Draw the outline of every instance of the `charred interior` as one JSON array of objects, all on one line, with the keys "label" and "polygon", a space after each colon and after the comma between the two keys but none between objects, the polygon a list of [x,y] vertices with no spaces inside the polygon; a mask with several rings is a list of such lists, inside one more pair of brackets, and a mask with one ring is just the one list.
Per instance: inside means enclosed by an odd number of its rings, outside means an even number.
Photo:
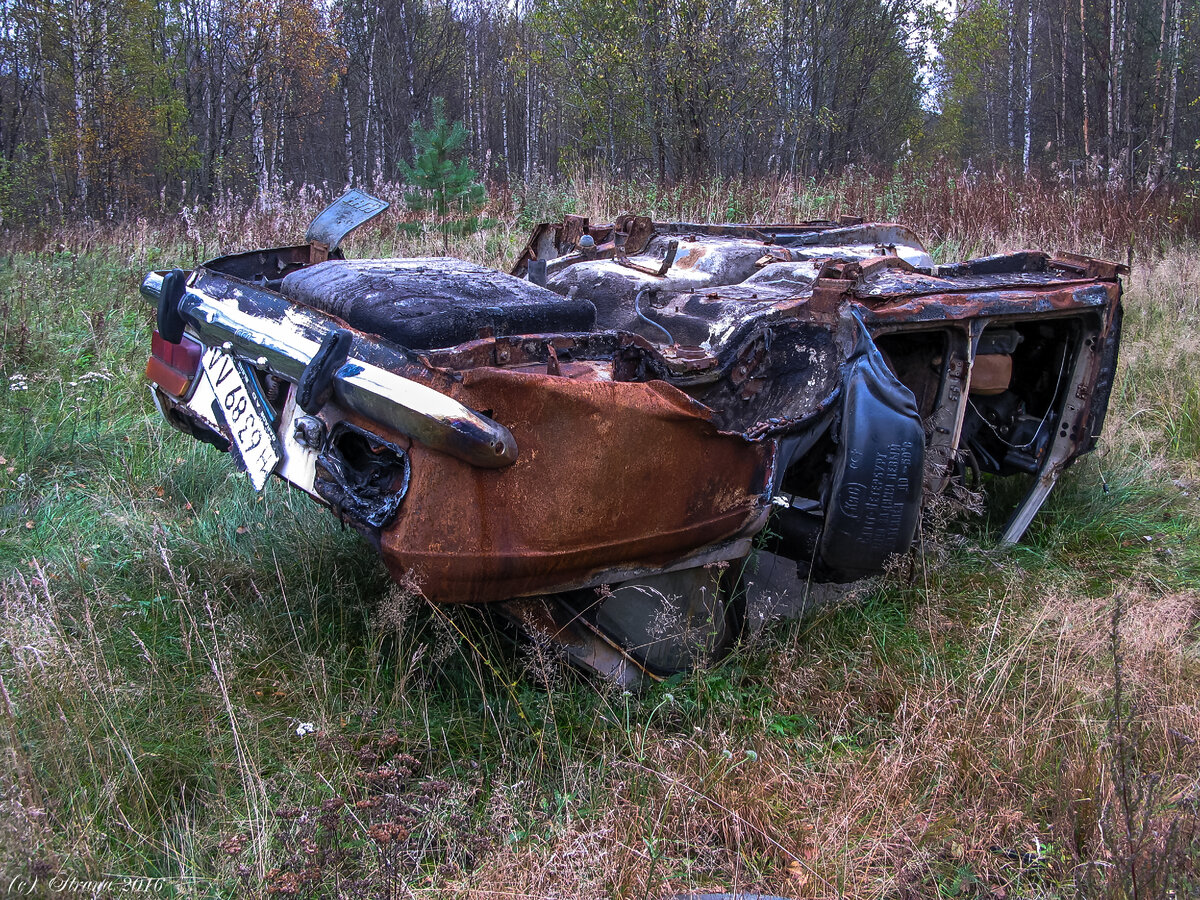
[{"label": "charred interior", "polygon": [[1081,326],[1077,319],[1038,323],[1022,323],[987,328],[980,337],[973,371],[985,377],[973,377],[963,432],[963,443],[972,464],[989,474],[1036,473],[1057,427],[1067,379],[1079,345]]},{"label": "charred interior", "polygon": [[339,514],[372,529],[383,529],[394,519],[407,492],[410,473],[408,454],[397,445],[348,422],[342,421],[335,424],[327,438],[321,441],[314,484],[316,492]]}]

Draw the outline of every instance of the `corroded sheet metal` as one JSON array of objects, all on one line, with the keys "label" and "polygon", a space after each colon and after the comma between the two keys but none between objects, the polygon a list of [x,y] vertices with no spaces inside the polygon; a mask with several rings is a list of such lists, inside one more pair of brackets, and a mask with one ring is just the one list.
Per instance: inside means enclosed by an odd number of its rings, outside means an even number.
[{"label": "corroded sheet metal", "polygon": [[486,602],[537,593],[616,566],[666,566],[691,550],[735,536],[761,520],[771,476],[774,446],[719,433],[702,406],[665,382],[625,383],[587,381],[485,368],[464,372],[454,398],[489,412],[508,426],[521,450],[516,463],[503,470],[482,470],[415,444],[411,448],[412,476],[404,514],[380,537],[384,560],[395,573],[412,573],[430,599],[457,602]]},{"label": "corroded sheet metal", "polygon": [[[510,273],[524,278],[531,260],[547,261],[574,254],[573,261],[605,260],[642,253],[653,237],[675,236],[692,243],[712,239],[752,242],[765,247],[775,246],[793,248],[789,256],[793,259],[809,259],[846,254],[856,257],[878,253],[898,254],[916,265],[928,265],[930,261],[923,243],[913,231],[905,226],[891,223],[864,223],[861,218],[844,216],[837,221],[817,220],[791,223],[719,224],[683,222],[653,222],[646,216],[622,215],[612,223],[592,224],[586,217],[567,215],[562,223],[544,223],[537,225]],[[594,243],[585,253],[580,241],[586,235]]]},{"label": "corroded sheet metal", "polygon": [[1120,291],[1119,284],[1087,282],[1014,289],[981,290],[970,293],[943,293],[873,297],[871,303],[864,303],[864,320],[869,324],[914,323],[960,321],[981,317],[1042,315],[1056,311],[1075,312],[1109,307],[1117,301]]}]

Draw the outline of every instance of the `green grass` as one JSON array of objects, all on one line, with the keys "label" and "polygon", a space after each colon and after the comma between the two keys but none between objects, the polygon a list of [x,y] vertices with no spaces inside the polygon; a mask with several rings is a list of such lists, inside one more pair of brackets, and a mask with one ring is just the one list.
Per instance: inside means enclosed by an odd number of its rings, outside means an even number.
[{"label": "green grass", "polygon": [[[257,497],[223,456],[159,422],[142,379],[152,315],[135,291],[145,268],[190,261],[222,240],[214,233],[181,240],[164,233],[93,241],[90,250],[0,256],[0,756],[0,880],[153,878],[161,896],[232,897],[292,891],[301,896],[662,896],[690,890],[750,890],[794,896],[1131,896],[1135,865],[1142,897],[1172,881],[1182,897],[1197,887],[1194,798],[1200,783],[1200,505],[1200,364],[1196,280],[1200,250],[1182,246],[1138,273],[1129,292],[1125,350],[1103,448],[1070,469],[1018,549],[997,551],[994,540],[1023,486],[988,484],[992,513],[926,531],[913,559],[798,621],[771,623],[719,666],[632,694],[578,675],[552,648],[515,641],[477,610],[435,609],[393,585],[366,544],[278,481]],[[497,265],[521,243],[515,228],[464,238],[458,252]],[[427,249],[379,230],[356,253],[407,253]],[[1111,614],[1119,599],[1122,691],[1115,691]],[[562,208],[569,198],[546,195],[535,202]],[[683,194],[662,198],[663,209],[688,203]],[[1017,246],[1021,235],[1000,236],[994,246]]]}]

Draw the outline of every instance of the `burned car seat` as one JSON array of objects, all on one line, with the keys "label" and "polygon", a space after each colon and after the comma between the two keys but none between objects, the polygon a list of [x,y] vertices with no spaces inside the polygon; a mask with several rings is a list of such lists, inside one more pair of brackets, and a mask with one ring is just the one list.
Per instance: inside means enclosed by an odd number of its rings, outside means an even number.
[{"label": "burned car seat", "polygon": [[487,329],[493,335],[591,331],[595,324],[596,308],[587,300],[562,297],[552,291],[481,266],[451,258],[330,260],[292,272],[283,278],[281,291],[285,297],[339,317],[356,329],[378,335],[407,348],[421,350],[453,346],[476,338]]}]

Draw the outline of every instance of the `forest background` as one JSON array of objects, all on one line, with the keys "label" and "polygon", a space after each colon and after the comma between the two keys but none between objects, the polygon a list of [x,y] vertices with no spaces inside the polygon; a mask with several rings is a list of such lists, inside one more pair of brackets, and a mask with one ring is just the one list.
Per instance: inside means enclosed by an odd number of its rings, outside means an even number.
[{"label": "forest background", "polygon": [[1062,181],[1166,192],[1181,200],[1194,193],[1200,132],[1200,5],[1192,0],[964,0],[953,9],[915,0],[329,0],[0,0],[0,224],[43,223],[75,217],[110,218],[253,200],[266,204],[308,184],[328,192],[398,180],[400,161],[412,158],[410,123],[429,119],[435,100],[468,126],[473,164],[491,185],[543,183],[570,173],[671,185],[712,177],[814,177],[902,164],[938,165],[969,174],[1004,167]]}]

